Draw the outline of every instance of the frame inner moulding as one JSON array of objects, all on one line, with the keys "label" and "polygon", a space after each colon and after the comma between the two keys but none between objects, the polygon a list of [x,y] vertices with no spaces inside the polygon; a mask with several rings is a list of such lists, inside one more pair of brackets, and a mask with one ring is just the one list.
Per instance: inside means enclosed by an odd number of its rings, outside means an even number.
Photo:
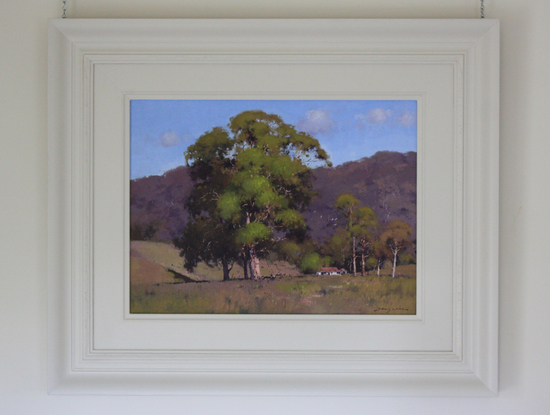
[{"label": "frame inner moulding", "polygon": [[[48,221],[49,336],[49,391],[56,394],[193,394],[382,396],[386,395],[483,396],[497,393],[498,287],[498,181],[499,23],[489,20],[58,20],[49,23],[49,191]],[[129,314],[129,128],[130,102],[135,99],[208,100],[414,100],[417,104],[417,264],[417,307],[415,315],[257,315]]]}]

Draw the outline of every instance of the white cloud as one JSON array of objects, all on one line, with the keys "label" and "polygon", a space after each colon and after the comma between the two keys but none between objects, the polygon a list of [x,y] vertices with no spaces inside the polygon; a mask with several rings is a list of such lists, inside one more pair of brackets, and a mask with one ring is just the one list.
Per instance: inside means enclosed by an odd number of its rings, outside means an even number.
[{"label": "white cloud", "polygon": [[166,147],[172,147],[177,145],[180,143],[180,139],[178,135],[174,132],[173,131],[169,131],[162,134],[159,138],[159,142],[161,146]]},{"label": "white cloud", "polygon": [[413,126],[416,122],[416,115],[415,113],[411,114],[408,110],[406,110],[398,117],[396,117],[396,121],[401,125],[405,127],[409,127]]},{"label": "white cloud", "polygon": [[356,119],[360,119],[365,120],[370,124],[380,125],[384,123],[389,120],[392,115],[392,110],[385,110],[381,108],[375,108],[370,110],[365,114],[359,114],[355,116]]},{"label": "white cloud", "polygon": [[400,125],[406,127],[410,127],[416,124],[416,113],[411,113],[407,110],[404,110],[400,115],[396,115],[392,110],[379,108],[370,109],[366,114],[358,114],[354,116],[361,123],[375,125],[389,124],[392,125]]},{"label": "white cloud", "polygon": [[306,112],[306,118],[298,121],[297,126],[299,130],[312,134],[322,133],[326,133],[330,131],[334,128],[334,122],[327,111],[323,110],[311,110]]}]

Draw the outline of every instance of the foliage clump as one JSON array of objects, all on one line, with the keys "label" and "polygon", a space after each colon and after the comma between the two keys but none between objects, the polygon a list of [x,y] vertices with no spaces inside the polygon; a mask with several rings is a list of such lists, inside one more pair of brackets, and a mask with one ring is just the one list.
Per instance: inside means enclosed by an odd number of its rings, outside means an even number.
[{"label": "foliage clump", "polygon": [[260,258],[266,256],[276,243],[282,240],[304,241],[308,232],[302,214],[315,195],[312,184],[311,161],[321,161],[330,166],[328,154],[321,147],[317,139],[306,133],[297,131],[294,126],[287,124],[277,115],[256,110],[243,112],[231,118],[227,128],[217,127],[203,134],[185,153],[186,160],[191,169],[191,176],[195,183],[187,205],[192,218],[179,238],[174,239],[175,245],[180,248],[189,270],[202,261],[213,264],[221,263],[224,269],[224,279],[229,279],[229,271],[235,262],[244,268],[245,277],[257,280],[261,277]]}]

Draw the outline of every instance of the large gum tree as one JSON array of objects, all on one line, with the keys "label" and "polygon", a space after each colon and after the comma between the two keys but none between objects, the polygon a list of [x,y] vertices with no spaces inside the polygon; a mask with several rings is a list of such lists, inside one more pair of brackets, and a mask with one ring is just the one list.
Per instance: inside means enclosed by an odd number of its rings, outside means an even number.
[{"label": "large gum tree", "polygon": [[[199,137],[195,143],[187,148],[185,156],[195,182],[191,199],[193,208],[191,213],[195,221],[213,222],[224,235],[223,241],[227,244],[233,260],[238,256],[247,276],[253,279],[261,279],[260,259],[279,239],[297,239],[305,237],[306,227],[301,213],[308,206],[315,193],[312,186],[311,162],[322,162],[329,164],[328,155],[321,147],[317,139],[306,133],[297,131],[294,126],[284,123],[279,116],[261,111],[245,111],[231,118],[227,129],[217,127]],[[201,255],[214,261],[223,250]],[[199,246],[213,246],[205,239]]]}]

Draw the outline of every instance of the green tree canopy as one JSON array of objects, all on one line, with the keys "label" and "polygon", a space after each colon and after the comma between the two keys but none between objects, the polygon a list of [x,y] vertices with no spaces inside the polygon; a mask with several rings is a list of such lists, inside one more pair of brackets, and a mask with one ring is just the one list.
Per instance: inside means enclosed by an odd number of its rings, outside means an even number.
[{"label": "green tree canopy", "polygon": [[338,228],[327,241],[324,247],[324,254],[331,258],[331,263],[339,268],[349,269],[352,260],[351,247],[351,239],[350,234],[345,228]]},{"label": "green tree canopy", "polygon": [[375,233],[378,226],[378,219],[376,214],[373,209],[367,206],[361,206],[354,212],[353,223],[350,230],[352,237],[356,239],[358,244],[361,258],[361,272],[363,276],[365,275],[366,259],[372,252],[372,244],[375,239]]},{"label": "green tree canopy", "polygon": [[206,216],[198,216],[188,223],[184,229],[182,235],[174,240],[174,245],[180,249],[180,255],[184,257],[184,266],[189,271],[193,271],[200,262],[204,262],[209,265],[221,265],[222,267],[224,280],[229,280],[229,275],[234,263],[239,258],[239,252],[233,240],[235,232],[231,225]]},{"label": "green tree canopy", "polygon": [[405,222],[401,221],[392,221],[387,224],[385,229],[380,238],[382,243],[391,251],[393,258],[392,278],[395,278],[395,271],[397,263],[397,257],[399,253],[407,248],[412,243],[410,239],[413,231],[411,226]]},{"label": "green tree canopy", "polygon": [[[378,221],[377,216],[373,209],[367,206],[362,206],[360,201],[351,194],[348,193],[339,195],[336,199],[334,206],[336,211],[340,213],[345,221],[345,229],[347,233],[346,239],[350,245],[351,262],[353,273],[356,276],[356,264],[359,253],[361,260],[361,270],[363,277],[365,274],[365,261],[369,254],[371,245],[374,239],[374,232],[378,225]],[[343,242],[344,234],[342,233],[333,235],[336,240],[330,242],[333,244],[338,240]]]},{"label": "green tree canopy", "polygon": [[377,271],[377,275],[380,276],[380,270],[384,264],[390,254],[388,247],[383,243],[379,240],[375,240],[371,245],[371,249],[372,255],[375,261],[375,266]]},{"label": "green tree canopy", "polygon": [[227,225],[232,234],[233,246],[239,247],[245,269],[249,265],[251,278],[260,279],[259,259],[279,239],[303,239],[306,234],[306,226],[301,214],[315,195],[312,184],[311,162],[320,161],[330,165],[327,154],[320,146],[318,140],[306,133],[297,131],[294,126],[284,123],[279,116],[259,111],[245,111],[230,119],[228,129],[217,127],[201,136],[185,153],[186,160],[191,169],[195,184],[189,206],[195,217],[207,217],[213,221]]},{"label": "green tree canopy", "polygon": [[217,205],[218,195],[226,189],[232,177],[231,162],[226,156],[231,149],[231,141],[226,131],[221,128],[216,128],[204,134],[192,145],[188,147],[187,154],[193,155],[194,162],[189,175],[195,183],[186,204],[191,219],[186,225],[181,235],[173,240],[175,246],[180,249],[180,255],[184,257],[186,270],[192,271],[201,261],[211,265],[222,265],[223,279],[228,280],[230,271],[237,260],[242,259],[237,245],[234,241],[236,231],[234,226],[230,223],[221,219],[217,214]]}]

